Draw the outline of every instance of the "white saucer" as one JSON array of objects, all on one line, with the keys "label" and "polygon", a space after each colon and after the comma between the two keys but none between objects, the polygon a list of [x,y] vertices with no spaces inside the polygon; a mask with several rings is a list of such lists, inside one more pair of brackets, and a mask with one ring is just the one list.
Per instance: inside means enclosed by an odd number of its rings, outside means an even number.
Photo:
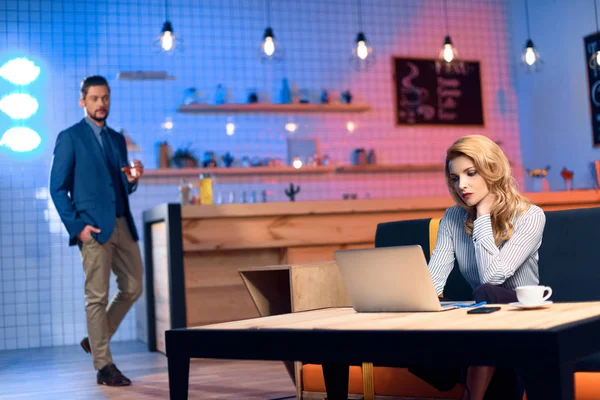
[{"label": "white saucer", "polygon": [[545,308],[552,304],[554,302],[550,301],[544,301],[543,303],[534,305],[526,305],[522,304],[519,302],[513,302],[508,304],[508,305],[525,309],[530,309]]}]

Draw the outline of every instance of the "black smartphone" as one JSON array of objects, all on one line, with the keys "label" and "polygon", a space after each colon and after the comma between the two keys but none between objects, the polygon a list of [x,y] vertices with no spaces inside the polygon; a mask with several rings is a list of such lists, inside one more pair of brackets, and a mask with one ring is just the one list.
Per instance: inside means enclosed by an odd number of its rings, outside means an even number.
[{"label": "black smartphone", "polygon": [[468,311],[467,310],[467,314],[487,314],[495,312],[502,309],[500,308],[502,307],[477,307],[479,308],[472,309]]}]

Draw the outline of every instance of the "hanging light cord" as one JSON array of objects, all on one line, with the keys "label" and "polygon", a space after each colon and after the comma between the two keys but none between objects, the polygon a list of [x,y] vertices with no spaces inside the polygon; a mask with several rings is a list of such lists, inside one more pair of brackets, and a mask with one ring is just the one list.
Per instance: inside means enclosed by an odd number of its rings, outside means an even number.
[{"label": "hanging light cord", "polygon": [[165,0],[164,6],[165,10],[165,17],[166,21],[169,21],[168,6],[168,2],[169,1]]},{"label": "hanging light cord", "polygon": [[271,15],[270,4],[270,0],[266,0],[266,4],[267,18],[267,27],[271,27],[270,20],[271,22]]},{"label": "hanging light cord", "polygon": [[358,18],[359,32],[363,32],[362,22],[361,5],[361,1],[359,0],[357,0],[357,10]]},{"label": "hanging light cord", "polygon": [[525,0],[525,4],[526,20],[527,31],[528,39],[531,39],[530,28],[529,13],[528,4],[528,0]]},{"label": "hanging light cord", "polygon": [[449,35],[448,15],[447,14],[447,0],[444,0],[444,13],[445,17],[446,31],[447,35]]}]

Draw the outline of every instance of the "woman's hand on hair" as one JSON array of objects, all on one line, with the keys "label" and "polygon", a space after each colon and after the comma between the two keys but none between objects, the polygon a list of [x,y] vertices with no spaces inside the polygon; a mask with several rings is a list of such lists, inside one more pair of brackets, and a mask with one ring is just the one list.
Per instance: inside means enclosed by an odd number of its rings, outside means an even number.
[{"label": "woman's hand on hair", "polygon": [[476,206],[477,214],[477,218],[481,216],[486,215],[491,213],[492,209],[496,202],[496,195],[491,192],[489,192]]}]

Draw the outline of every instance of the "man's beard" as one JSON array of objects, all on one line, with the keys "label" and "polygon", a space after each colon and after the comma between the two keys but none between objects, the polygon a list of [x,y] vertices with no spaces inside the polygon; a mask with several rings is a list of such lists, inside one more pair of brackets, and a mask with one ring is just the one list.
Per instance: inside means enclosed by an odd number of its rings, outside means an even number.
[{"label": "man's beard", "polygon": [[100,122],[105,122],[109,115],[109,111],[107,109],[105,112],[104,116],[100,117],[96,116],[99,110],[98,110],[93,113],[88,113],[88,117],[95,121]]}]

